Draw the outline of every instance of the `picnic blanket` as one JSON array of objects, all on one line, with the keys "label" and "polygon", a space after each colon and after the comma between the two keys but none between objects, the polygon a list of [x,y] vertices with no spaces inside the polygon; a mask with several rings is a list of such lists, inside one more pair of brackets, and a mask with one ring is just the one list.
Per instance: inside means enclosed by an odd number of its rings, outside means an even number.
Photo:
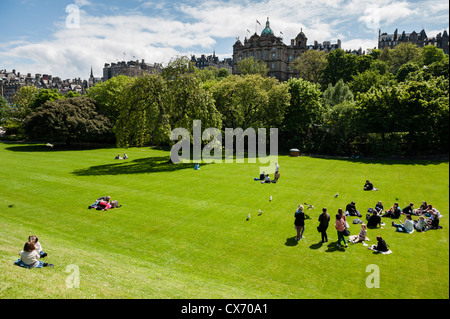
[{"label": "picnic blanket", "polygon": [[13,263],[17,266],[19,266],[27,269],[34,268],[42,268],[43,266],[43,262],[41,261],[40,260],[38,266],[34,267],[30,267],[30,266],[23,263],[20,258]]}]

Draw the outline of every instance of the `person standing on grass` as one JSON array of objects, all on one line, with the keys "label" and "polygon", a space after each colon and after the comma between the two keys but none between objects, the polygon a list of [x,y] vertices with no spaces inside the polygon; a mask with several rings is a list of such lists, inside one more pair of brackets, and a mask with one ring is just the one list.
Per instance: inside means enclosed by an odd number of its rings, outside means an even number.
[{"label": "person standing on grass", "polygon": [[344,233],[343,233],[345,229],[345,222],[338,213],[337,215],[336,213],[336,218],[335,227],[337,231],[338,238],[338,242],[337,247],[341,247],[341,241],[343,240],[345,247],[348,247],[348,245],[345,238]]},{"label": "person standing on grass", "polygon": [[320,223],[318,227],[318,229],[321,233],[322,243],[327,242],[328,242],[327,234],[326,232],[329,225],[330,217],[330,216],[327,212],[327,208],[323,208],[322,211],[324,211],[320,215],[318,220]]},{"label": "person standing on grass", "polygon": [[303,205],[300,204],[297,209],[294,216],[295,218],[295,222],[294,222],[296,230],[297,230],[297,235],[296,240],[298,241],[302,238],[304,238],[303,235],[304,230],[305,226],[304,222],[305,218],[304,209]]}]

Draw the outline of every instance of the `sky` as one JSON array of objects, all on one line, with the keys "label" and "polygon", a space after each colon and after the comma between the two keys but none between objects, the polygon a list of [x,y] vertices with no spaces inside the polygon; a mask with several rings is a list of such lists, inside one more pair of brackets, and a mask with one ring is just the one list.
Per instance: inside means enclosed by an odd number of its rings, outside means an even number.
[{"label": "sky", "polygon": [[145,63],[167,63],[178,56],[195,56],[216,54],[220,59],[232,57],[232,47],[237,38],[243,40],[255,33],[261,33],[268,18],[274,34],[282,37],[287,45],[302,30],[308,39],[307,43],[341,40],[343,49],[369,49],[377,46],[378,30],[392,34],[396,28],[400,33],[425,30],[430,37],[449,29],[449,4],[447,0],[406,0],[402,1],[382,0],[230,0],[226,1],[212,0],[189,0],[183,1],[145,0],[0,0],[0,19],[2,26],[0,33],[0,70],[37,74],[49,74],[63,79],[88,78],[92,67],[95,77],[102,77],[104,63],[145,59]]}]

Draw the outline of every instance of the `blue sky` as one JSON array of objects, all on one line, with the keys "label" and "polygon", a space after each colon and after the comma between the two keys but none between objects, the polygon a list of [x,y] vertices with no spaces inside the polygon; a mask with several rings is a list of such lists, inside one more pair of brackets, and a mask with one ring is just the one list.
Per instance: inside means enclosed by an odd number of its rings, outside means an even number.
[{"label": "blue sky", "polygon": [[425,30],[430,37],[449,29],[449,5],[447,0],[396,1],[388,0],[266,0],[262,1],[250,0],[198,0],[194,1],[138,0],[0,0],[0,15],[3,27],[0,33],[0,69],[15,70],[19,72],[49,74],[63,78],[88,77],[92,65],[95,76],[101,77],[104,64],[125,60],[145,59],[148,63],[166,63],[178,55],[191,55],[212,54],[213,50],[221,58],[232,57],[232,46],[238,36],[241,40],[255,32],[261,33],[268,16],[275,35],[282,35],[286,45],[303,29],[308,39],[308,43],[328,41],[335,43],[340,39],[344,49],[372,48],[377,45],[378,28],[383,32],[393,33],[395,29],[408,32]]}]

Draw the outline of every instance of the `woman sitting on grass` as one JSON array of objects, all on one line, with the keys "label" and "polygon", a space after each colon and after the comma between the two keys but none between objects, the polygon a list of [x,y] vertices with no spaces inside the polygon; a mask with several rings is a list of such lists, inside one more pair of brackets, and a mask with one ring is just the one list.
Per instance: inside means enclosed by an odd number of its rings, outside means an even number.
[{"label": "woman sitting on grass", "polygon": [[367,234],[367,227],[365,224],[361,224],[361,228],[359,234],[357,235],[353,235],[349,237],[349,241],[354,244],[359,242],[370,241],[370,239],[366,236]]},{"label": "woman sitting on grass", "polygon": [[20,265],[22,264],[26,266],[26,267],[33,268],[49,267],[53,267],[53,265],[52,264],[44,263],[38,259],[41,257],[33,242],[29,241],[27,242],[26,242],[23,249],[20,254],[21,258],[15,262]]}]

